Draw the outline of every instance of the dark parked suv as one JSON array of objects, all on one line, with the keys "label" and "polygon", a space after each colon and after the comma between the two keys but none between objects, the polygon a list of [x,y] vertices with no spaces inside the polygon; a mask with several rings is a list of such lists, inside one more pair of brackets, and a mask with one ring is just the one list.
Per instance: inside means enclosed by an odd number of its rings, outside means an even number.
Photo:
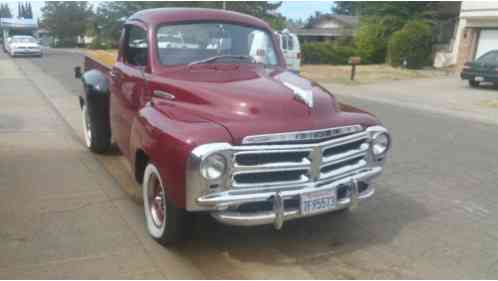
[{"label": "dark parked suv", "polygon": [[465,63],[463,70],[461,74],[461,78],[469,81],[469,85],[472,87],[478,87],[480,83],[485,82],[493,82],[497,87],[498,83],[498,50],[493,50],[484,54],[474,61]]}]

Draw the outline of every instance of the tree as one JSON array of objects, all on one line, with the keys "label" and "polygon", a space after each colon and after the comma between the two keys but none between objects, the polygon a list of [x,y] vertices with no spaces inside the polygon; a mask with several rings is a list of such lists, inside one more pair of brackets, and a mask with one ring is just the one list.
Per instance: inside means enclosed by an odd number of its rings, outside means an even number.
[{"label": "tree", "polygon": [[0,18],[11,18],[12,16],[9,6],[5,3],[6,4],[0,4]]},{"label": "tree", "polygon": [[33,17],[32,7],[30,2],[28,2],[27,5],[27,16],[26,18],[32,19]]},{"label": "tree", "polygon": [[348,15],[352,16],[355,15],[354,10],[354,8],[358,5],[354,3],[356,2],[350,1],[336,1],[332,7],[332,13],[338,15]]},{"label": "tree", "polygon": [[355,37],[355,44],[362,58],[362,62],[367,63],[381,63],[385,61],[386,55],[386,48],[387,46],[385,36],[386,38],[386,26],[379,23],[370,23],[368,24],[362,24],[358,30]]},{"label": "tree", "polygon": [[19,18],[33,19],[33,15],[31,5],[29,2],[24,3],[26,4],[20,4],[19,13]]},{"label": "tree", "polygon": [[93,13],[90,5],[85,1],[48,1],[42,9],[42,23],[60,42],[62,46],[74,46],[77,42],[77,38],[85,33],[86,26],[85,23],[89,21]]},{"label": "tree", "polygon": [[315,14],[308,17],[307,21],[306,19],[306,23],[304,27],[305,28],[312,28],[315,24],[319,22],[320,18],[323,16],[321,12],[317,11],[315,11]]},{"label": "tree", "polygon": [[[219,1],[163,1],[110,1],[101,3],[98,7],[95,24],[92,28],[99,38],[109,40],[114,44],[118,41],[120,33],[119,31],[124,21],[134,13],[145,9],[171,7],[191,7],[223,9],[223,2]],[[275,28],[282,28],[286,25],[283,17],[276,15],[270,12],[277,9],[281,4],[281,2],[255,1],[225,1],[225,7],[226,9],[251,15],[267,21]]]},{"label": "tree", "polygon": [[398,66],[403,63],[403,60],[406,60],[408,68],[419,68],[426,65],[430,65],[432,49],[432,31],[430,25],[421,20],[415,20],[405,24],[401,30],[394,32],[389,41],[388,46],[388,61],[393,66]]}]

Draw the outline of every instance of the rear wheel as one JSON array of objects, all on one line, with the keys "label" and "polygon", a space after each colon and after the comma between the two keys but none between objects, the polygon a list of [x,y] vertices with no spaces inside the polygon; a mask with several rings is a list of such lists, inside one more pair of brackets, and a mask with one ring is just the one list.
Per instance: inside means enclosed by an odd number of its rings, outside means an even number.
[{"label": "rear wheel", "polygon": [[471,80],[469,80],[469,84],[471,88],[472,87],[475,88],[479,86],[479,82]]},{"label": "rear wheel", "polygon": [[158,170],[153,164],[149,163],[145,169],[143,183],[143,195],[145,218],[147,229],[150,235],[158,242],[164,245],[172,244],[183,239],[188,235],[192,225],[192,216],[183,209],[176,208],[175,203],[169,198],[167,189],[163,183]]},{"label": "rear wheel", "polygon": [[102,121],[103,120],[98,120],[98,117],[96,113],[92,113],[86,103],[82,107],[82,117],[85,143],[88,148],[92,151],[98,153],[102,153],[106,152],[109,148],[111,144],[110,139]]}]

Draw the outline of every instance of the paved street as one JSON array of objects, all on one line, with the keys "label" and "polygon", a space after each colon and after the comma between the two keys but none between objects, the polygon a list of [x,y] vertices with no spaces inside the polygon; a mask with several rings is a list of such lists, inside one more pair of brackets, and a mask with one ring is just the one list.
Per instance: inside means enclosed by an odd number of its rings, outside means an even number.
[{"label": "paved street", "polygon": [[[208,216],[197,217],[193,239],[173,248],[164,248],[148,237],[143,222],[143,213],[136,187],[129,173],[129,168],[118,154],[95,156],[83,147],[76,94],[81,84],[72,77],[72,67],[82,63],[81,54],[49,50],[43,58],[10,58],[0,53],[0,278],[168,278],[271,279],[442,278],[463,279],[498,278],[498,130],[498,126],[450,114],[413,108],[367,99],[339,96],[342,100],[377,114],[393,134],[393,148],[383,176],[377,180],[377,194],[351,214],[332,214],[287,223],[280,232],[269,227],[241,228],[218,225]],[[441,91],[435,86],[434,95]],[[480,91],[465,88],[461,91]]]}]

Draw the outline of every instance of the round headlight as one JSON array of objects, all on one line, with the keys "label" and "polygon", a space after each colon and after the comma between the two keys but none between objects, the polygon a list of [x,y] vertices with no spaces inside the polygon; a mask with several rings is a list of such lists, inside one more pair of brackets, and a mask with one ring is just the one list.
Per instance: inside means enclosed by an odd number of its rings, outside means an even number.
[{"label": "round headlight", "polygon": [[377,156],[381,155],[385,153],[389,147],[390,141],[390,139],[387,133],[379,133],[375,135],[374,134],[372,141],[372,150],[375,156]]},{"label": "round headlight", "polygon": [[201,165],[201,173],[204,178],[208,180],[214,180],[218,179],[224,175],[226,171],[227,167],[227,163],[225,157],[220,154],[213,154],[204,159]]}]

